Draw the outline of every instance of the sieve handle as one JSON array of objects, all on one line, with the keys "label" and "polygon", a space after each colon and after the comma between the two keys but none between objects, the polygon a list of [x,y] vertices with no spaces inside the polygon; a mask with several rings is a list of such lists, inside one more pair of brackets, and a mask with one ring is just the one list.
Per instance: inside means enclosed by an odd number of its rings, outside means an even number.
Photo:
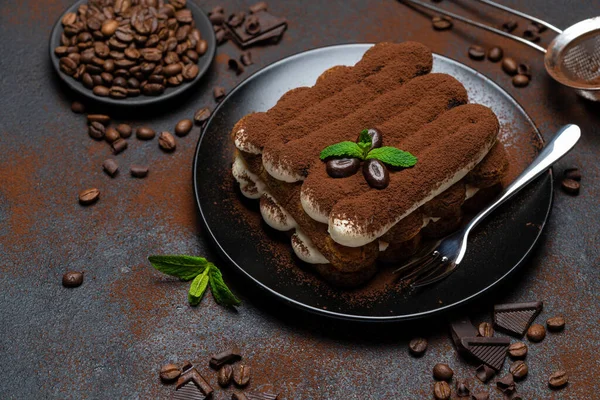
[{"label": "sieve handle", "polygon": [[558,34],[562,34],[562,30],[540,19],[519,11],[500,4],[494,2],[490,0],[475,0],[480,2],[502,10],[529,20],[535,22],[544,26]]},{"label": "sieve handle", "polygon": [[[472,25],[508,38],[529,46],[545,54],[548,50],[536,44],[525,39],[490,26],[472,20],[454,13],[442,9],[419,0],[398,0],[402,2],[415,4],[424,8],[434,11],[439,14],[447,16],[459,21]],[[499,8],[504,7],[487,0],[479,0],[491,5],[499,6]],[[543,25],[547,26],[551,29],[557,29],[548,24],[543,23]],[[528,15],[527,18],[531,18]],[[537,21],[537,19],[533,19]]]}]

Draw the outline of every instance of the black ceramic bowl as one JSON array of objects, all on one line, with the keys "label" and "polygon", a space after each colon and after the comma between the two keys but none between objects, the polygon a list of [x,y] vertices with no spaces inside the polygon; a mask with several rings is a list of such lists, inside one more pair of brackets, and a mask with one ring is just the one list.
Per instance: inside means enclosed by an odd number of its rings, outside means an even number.
[{"label": "black ceramic bowl", "polygon": [[197,28],[200,32],[203,39],[207,41],[208,45],[208,50],[198,61],[199,72],[195,79],[189,82],[180,85],[176,87],[167,87],[161,96],[147,96],[141,95],[137,97],[128,97],[124,99],[115,99],[108,97],[100,97],[93,94],[92,90],[85,87],[82,83],[60,71],[59,64],[59,57],[55,55],[54,49],[60,45],[60,38],[63,31],[61,20],[66,13],[75,12],[80,5],[87,2],[87,0],[80,0],[67,9],[58,19],[54,26],[50,37],[49,50],[51,61],[54,68],[61,79],[72,89],[81,95],[96,102],[105,104],[129,107],[137,107],[164,102],[173,98],[181,94],[195,85],[207,71],[214,57],[216,50],[216,40],[212,25],[205,13],[192,1],[187,1],[187,8],[191,10]]}]

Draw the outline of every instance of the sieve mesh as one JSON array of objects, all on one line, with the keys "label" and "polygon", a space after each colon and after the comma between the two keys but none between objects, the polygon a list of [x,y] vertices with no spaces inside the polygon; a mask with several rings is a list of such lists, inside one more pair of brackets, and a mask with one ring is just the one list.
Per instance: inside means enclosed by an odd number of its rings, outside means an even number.
[{"label": "sieve mesh", "polygon": [[600,30],[598,30],[572,41],[562,53],[563,57],[561,65],[561,71],[568,79],[596,87],[600,86]]}]

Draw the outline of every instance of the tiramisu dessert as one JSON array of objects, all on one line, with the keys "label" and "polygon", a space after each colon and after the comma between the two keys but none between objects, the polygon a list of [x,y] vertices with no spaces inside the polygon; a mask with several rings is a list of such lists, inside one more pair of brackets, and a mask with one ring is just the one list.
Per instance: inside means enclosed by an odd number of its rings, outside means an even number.
[{"label": "tiramisu dessert", "polygon": [[442,237],[459,227],[466,212],[479,208],[495,195],[508,168],[507,154],[498,139],[499,123],[493,112],[485,106],[469,103],[465,88],[453,77],[445,74],[431,73],[432,55],[428,48],[416,42],[380,43],[369,49],[354,67],[336,66],[324,72],[313,87],[301,87],[289,91],[268,111],[249,114],[236,123],[231,134],[237,150],[232,170],[245,197],[260,199],[260,211],[266,223],[275,229],[291,233],[291,245],[298,258],[314,267],[325,279],[337,285],[356,286],[370,279],[376,273],[378,262],[397,262],[415,255],[424,239]]}]

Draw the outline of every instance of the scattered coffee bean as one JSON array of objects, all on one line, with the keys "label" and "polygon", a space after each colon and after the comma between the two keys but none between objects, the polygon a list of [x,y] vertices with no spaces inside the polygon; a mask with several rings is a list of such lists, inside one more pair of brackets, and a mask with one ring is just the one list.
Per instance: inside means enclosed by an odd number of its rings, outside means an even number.
[{"label": "scattered coffee bean", "polygon": [[82,272],[74,271],[69,271],[64,274],[62,278],[62,286],[72,288],[80,286],[83,282],[83,274]]},{"label": "scattered coffee bean", "polygon": [[537,30],[538,33],[542,33],[547,30],[547,26],[535,21],[531,21],[529,28],[533,30]]},{"label": "scattered coffee bean", "polygon": [[199,72],[199,67],[195,64],[186,64],[183,69],[182,74],[183,79],[187,81],[190,81],[194,79],[198,76]]},{"label": "scattered coffee bean", "polygon": [[360,167],[360,160],[356,158],[342,158],[340,159],[331,159],[327,161],[326,166],[326,170],[329,176],[333,178],[342,178],[350,176],[356,173]]},{"label": "scattered coffee bean", "polygon": [[435,383],[434,388],[434,395],[435,399],[440,400],[446,400],[450,399],[451,393],[451,389],[448,383],[444,381],[439,381]]},{"label": "scattered coffee bean", "polygon": [[[389,185],[389,173],[387,169],[384,164],[380,161],[376,159],[369,159],[364,162],[362,170],[365,178],[368,184],[372,187],[379,190],[384,189]],[[427,342],[423,339],[424,343],[426,349]]]},{"label": "scattered coffee bean", "polygon": [[549,379],[549,386],[554,389],[560,388],[564,386],[568,383],[568,376],[565,371],[561,370],[559,370],[551,375]]},{"label": "scattered coffee bean", "polygon": [[120,153],[125,150],[128,146],[128,144],[126,140],[121,138],[119,138],[111,144],[111,148],[113,152],[115,155]]},{"label": "scattered coffee bean", "polygon": [[230,349],[217,354],[212,356],[209,362],[210,366],[216,369],[220,369],[223,365],[235,362],[241,360],[241,356],[240,351],[238,347],[234,347]]},{"label": "scattered coffee bean", "polygon": [[250,12],[254,14],[255,14],[261,11],[267,11],[268,7],[266,2],[259,2],[249,7]]},{"label": "scattered coffee bean", "polygon": [[117,125],[116,129],[122,138],[126,138],[130,137],[132,133],[132,129],[130,125],[124,124],[121,124]]},{"label": "scattered coffee bean", "polygon": [[130,172],[133,177],[139,178],[143,178],[147,176],[149,170],[148,167],[144,166],[136,165],[132,165],[130,168]]},{"label": "scattered coffee bean", "polygon": [[218,102],[222,100],[225,96],[226,92],[224,88],[218,86],[213,88],[213,95],[214,99]]},{"label": "scattered coffee bean", "polygon": [[492,324],[488,322],[483,322],[479,324],[478,329],[478,335],[484,337],[493,337],[494,333],[494,330]]},{"label": "scattered coffee bean", "polygon": [[248,66],[253,64],[251,53],[250,51],[246,51],[241,54],[240,59],[243,65]]},{"label": "scattered coffee bean", "polygon": [[232,58],[231,57],[228,61],[228,65],[230,69],[231,69],[238,75],[242,74],[244,71],[244,69],[242,63],[236,59]]},{"label": "scattered coffee bean", "polygon": [[108,159],[104,161],[102,165],[103,169],[109,176],[114,177],[116,174],[118,170],[118,165],[115,160],[111,159]]},{"label": "scattered coffee bean", "polygon": [[225,364],[218,372],[218,384],[223,387],[224,387],[228,386],[231,382],[233,374],[233,369],[230,364]]},{"label": "scattered coffee bean", "polygon": [[580,181],[582,177],[582,176],[580,172],[577,168],[569,168],[564,170],[564,178],[573,179],[571,180]]},{"label": "scattered coffee bean", "polygon": [[434,366],[433,371],[433,377],[437,380],[448,381],[452,379],[454,372],[447,364],[439,363]]},{"label": "scattered coffee bean", "polygon": [[502,60],[502,69],[508,74],[512,76],[513,75],[517,74],[518,66],[517,62],[512,58],[508,57],[507,57]]},{"label": "scattered coffee bean", "polygon": [[99,199],[100,193],[99,189],[94,188],[90,188],[92,189],[87,189],[80,192],[79,195],[79,203],[83,205],[89,205],[95,202]]},{"label": "scattered coffee bean", "polygon": [[458,397],[469,397],[470,395],[470,390],[467,384],[466,380],[458,380],[456,383],[456,393]]},{"label": "scattered coffee bean", "polygon": [[525,87],[529,84],[530,80],[526,75],[525,75],[517,74],[519,75],[515,75],[512,79],[512,82],[515,87]]},{"label": "scattered coffee bean", "polygon": [[535,30],[530,29],[526,29],[523,33],[523,38],[533,42],[538,42],[540,39],[540,37],[537,31]]},{"label": "scattered coffee bean", "polygon": [[175,139],[171,133],[165,131],[160,133],[158,140],[159,147],[163,150],[167,152],[171,152],[175,150],[176,146],[176,144]]},{"label": "scattered coffee bean", "polygon": [[514,20],[510,20],[502,24],[502,30],[509,33],[514,31],[518,26],[518,22]]},{"label": "scattered coffee bean", "polygon": [[546,322],[548,330],[554,332],[558,332],[563,330],[565,326],[565,320],[563,316],[558,316],[550,318],[546,321]]},{"label": "scattered coffee bean", "polygon": [[439,31],[451,29],[453,25],[452,19],[450,17],[442,16],[434,16],[432,19],[432,25],[434,29]]},{"label": "scattered coffee bean", "polygon": [[85,111],[85,106],[81,102],[75,101],[71,103],[71,109],[74,113],[78,113],[78,114],[86,112]]},{"label": "scattered coffee bean", "polygon": [[173,364],[167,364],[163,366],[162,366],[160,370],[160,379],[165,382],[169,382],[174,380],[178,378],[181,374],[181,370],[177,365]]},{"label": "scattered coffee bean", "polygon": [[492,47],[488,52],[487,56],[489,61],[493,62],[497,62],[501,60],[503,57],[503,52],[502,48],[498,47]]},{"label": "scattered coffee bean", "polygon": [[246,13],[242,11],[240,12],[234,13],[230,15],[227,22],[229,26],[234,28],[239,26],[244,22]]},{"label": "scattered coffee bean", "polygon": [[481,382],[485,383],[491,379],[495,374],[495,370],[491,368],[484,364],[481,364],[476,370],[476,376]]},{"label": "scattered coffee bean", "polygon": [[515,390],[515,386],[514,379],[513,375],[509,373],[502,378],[497,381],[496,380],[496,385],[499,390],[506,394],[509,394]]},{"label": "scattered coffee bean", "polygon": [[196,111],[194,115],[194,120],[196,124],[201,125],[210,117],[211,113],[210,109],[207,106]]},{"label": "scattered coffee bean", "polygon": [[572,195],[576,195],[579,194],[580,188],[580,183],[573,179],[569,179],[567,178],[562,180],[561,185],[562,188],[564,192]]},{"label": "scattered coffee bean", "polygon": [[106,125],[110,123],[110,118],[108,115],[100,114],[88,114],[87,117],[88,123],[98,122],[104,125]]},{"label": "scattered coffee bean", "polygon": [[520,63],[517,68],[517,74],[524,75],[531,79],[531,69],[529,65],[524,63]]},{"label": "scattered coffee bean", "polygon": [[231,397],[232,400],[249,400],[247,396],[242,392],[237,392],[237,391],[233,393]]},{"label": "scattered coffee bean", "polygon": [[111,143],[115,141],[120,138],[120,134],[119,133],[115,128],[109,127],[105,129],[105,135],[104,137],[107,142]]},{"label": "scattered coffee bean", "polygon": [[176,135],[181,137],[187,135],[191,130],[193,126],[193,122],[189,119],[185,119],[178,122],[175,127],[175,131]]},{"label": "scattered coffee bean", "polygon": [[512,375],[513,375],[514,379],[519,380],[523,379],[528,373],[528,367],[526,363],[520,360],[518,360],[511,364],[509,371]]},{"label": "scattered coffee bean", "polygon": [[521,359],[526,357],[528,350],[527,346],[525,343],[521,342],[518,342],[511,344],[508,349],[508,353],[511,358],[516,359]]},{"label": "scattered coffee bean", "polygon": [[[369,128],[371,129],[367,129],[367,132],[371,138],[372,142],[370,149],[377,148],[381,147],[383,143],[383,137],[380,131],[374,128]],[[356,141],[358,142],[360,139],[360,134]]]},{"label": "scattered coffee bean", "polygon": [[93,139],[100,140],[104,138],[105,132],[106,129],[104,125],[99,122],[92,122],[88,128],[88,130],[89,136],[93,138]]},{"label": "scattered coffee bean", "polygon": [[141,140],[150,140],[154,138],[156,134],[156,132],[152,129],[148,127],[138,127],[136,131],[136,137]]},{"label": "scattered coffee bean", "polygon": [[545,338],[546,334],[545,328],[542,325],[538,324],[532,324],[527,331],[527,336],[530,341],[535,342],[539,342],[543,340]]},{"label": "scattered coffee bean", "polygon": [[413,338],[409,343],[409,349],[411,353],[415,356],[421,356],[424,354],[427,349],[428,343],[426,339],[422,338]]},{"label": "scattered coffee bean", "polygon": [[250,367],[242,364],[239,364],[234,367],[233,376],[234,383],[238,386],[241,387],[248,385],[250,378]]},{"label": "scattered coffee bean", "polygon": [[469,57],[474,60],[483,60],[485,57],[486,53],[484,47],[474,45],[469,47],[468,52]]}]

